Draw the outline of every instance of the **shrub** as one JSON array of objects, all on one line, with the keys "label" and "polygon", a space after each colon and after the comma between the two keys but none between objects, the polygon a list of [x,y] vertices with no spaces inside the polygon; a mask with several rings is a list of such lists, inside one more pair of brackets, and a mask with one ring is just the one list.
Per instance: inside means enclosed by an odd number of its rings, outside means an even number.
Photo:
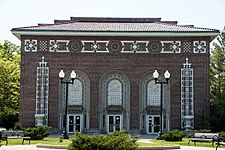
[{"label": "shrub", "polygon": [[136,144],[137,138],[138,137],[131,136],[122,132],[115,132],[114,134],[108,135],[99,135],[93,136],[81,135],[80,133],[76,133],[75,138],[76,139],[72,139],[72,143],[69,145],[68,149],[71,150],[77,150],[77,149],[81,150],[85,150],[89,149],[94,150],[122,150],[120,149],[127,150],[133,150],[137,148],[137,142]]},{"label": "shrub", "polygon": [[173,130],[175,131],[170,131],[166,133],[163,134],[162,137],[165,141],[182,141],[182,138],[186,136],[186,132],[178,130]]},{"label": "shrub", "polygon": [[16,112],[9,111],[7,112],[0,112],[0,126],[6,128],[7,130],[14,127],[15,123],[19,121],[19,114]]},{"label": "shrub", "polygon": [[20,123],[18,122],[16,122],[14,126],[13,130],[17,131],[22,130],[22,127]]},{"label": "shrub", "polygon": [[219,133],[219,137],[223,138],[224,140],[225,138],[225,132],[224,131]]},{"label": "shrub", "polygon": [[45,137],[46,137],[50,134],[49,129],[47,126],[40,126],[38,127],[34,127],[26,128],[24,132],[24,135],[27,136],[31,137],[31,139],[36,140],[41,140]]}]

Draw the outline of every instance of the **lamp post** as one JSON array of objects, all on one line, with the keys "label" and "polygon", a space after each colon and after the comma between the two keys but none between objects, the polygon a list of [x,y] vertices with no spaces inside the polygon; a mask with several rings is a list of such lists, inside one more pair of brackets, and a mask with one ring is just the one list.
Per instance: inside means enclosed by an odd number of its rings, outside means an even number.
[{"label": "lamp post", "polygon": [[66,126],[67,122],[67,118],[68,102],[68,85],[70,84],[74,84],[74,81],[76,77],[76,74],[74,70],[70,73],[70,76],[71,80],[67,79],[68,80],[64,81],[63,80],[65,76],[65,74],[62,69],[59,73],[59,77],[61,80],[61,84],[66,84],[66,97],[65,112],[63,122],[63,134],[62,132],[63,139],[69,139],[69,137],[67,133],[67,129]]},{"label": "lamp post", "polygon": [[168,81],[170,77],[170,74],[167,69],[166,72],[164,74],[165,80],[159,79],[159,74],[157,70],[155,70],[153,74],[153,76],[155,80],[155,84],[160,84],[160,128],[157,138],[159,140],[163,139],[162,138],[162,136],[161,136],[163,132],[162,128],[163,114],[163,99],[162,101],[163,97],[162,99],[163,95],[163,84],[168,84]]}]

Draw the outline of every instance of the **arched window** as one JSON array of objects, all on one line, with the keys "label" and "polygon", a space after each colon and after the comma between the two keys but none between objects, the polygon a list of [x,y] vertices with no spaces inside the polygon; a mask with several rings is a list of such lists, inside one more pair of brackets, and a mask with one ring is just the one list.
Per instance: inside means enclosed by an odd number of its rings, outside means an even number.
[{"label": "arched window", "polygon": [[75,79],[74,82],[74,84],[70,84],[68,88],[68,105],[82,105],[83,95],[83,85],[81,81],[77,79]]},{"label": "arched window", "polygon": [[122,105],[122,85],[120,81],[116,79],[112,79],[114,80],[109,81],[108,86],[108,105]]},{"label": "arched window", "polygon": [[147,106],[160,106],[160,87],[157,83],[156,85],[154,80],[150,81],[147,85]]}]

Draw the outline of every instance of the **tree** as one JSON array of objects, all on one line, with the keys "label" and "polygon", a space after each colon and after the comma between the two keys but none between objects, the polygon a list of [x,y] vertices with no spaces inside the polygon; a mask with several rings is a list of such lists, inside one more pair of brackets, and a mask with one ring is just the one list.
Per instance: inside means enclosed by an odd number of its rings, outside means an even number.
[{"label": "tree", "polygon": [[217,131],[225,130],[225,125],[224,127],[225,121],[225,74],[225,33],[222,32],[218,37],[217,40],[219,42],[215,43],[214,44],[214,48],[211,55],[210,60],[211,58],[210,71],[210,81],[211,85],[210,89],[210,93],[211,99],[210,97],[211,103],[211,122],[212,130]]},{"label": "tree", "polygon": [[0,44],[0,126],[6,127],[7,128],[12,127],[12,121],[18,121],[19,99],[20,101],[20,48],[14,44],[8,41],[6,41],[2,44]]},{"label": "tree", "polygon": [[13,60],[16,53],[17,55],[20,54],[20,46],[16,46],[16,45],[6,40],[2,45],[0,42],[0,58],[6,59],[9,60]]}]

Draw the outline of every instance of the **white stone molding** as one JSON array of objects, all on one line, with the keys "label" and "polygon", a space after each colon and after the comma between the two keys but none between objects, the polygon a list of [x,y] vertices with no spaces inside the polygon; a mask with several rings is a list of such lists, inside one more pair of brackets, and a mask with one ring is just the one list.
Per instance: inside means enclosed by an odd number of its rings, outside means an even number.
[{"label": "white stone molding", "polygon": [[70,40],[50,40],[49,45],[49,52],[69,52],[67,45],[68,45],[69,41]]},{"label": "white stone molding", "polygon": [[193,129],[194,127],[194,91],[193,87],[194,89],[193,83],[194,85],[193,78],[193,71],[192,64],[190,63],[188,58],[187,57],[184,64],[183,62],[183,65],[181,69],[181,128],[184,129]]},{"label": "white stone molding", "polygon": [[48,68],[47,63],[44,59],[44,57],[42,57],[42,59],[39,63],[38,68],[37,66],[36,85],[36,109],[35,120],[38,122],[35,122],[36,126],[43,125],[48,125],[48,106],[49,88],[49,66]]},{"label": "white stone molding", "polygon": [[[181,41],[161,41],[162,43],[162,48],[163,46],[162,51],[161,53],[181,53]],[[165,45],[168,44],[168,46]]]},{"label": "white stone molding", "polygon": [[194,45],[193,52],[194,53],[206,53],[206,41],[193,41],[193,47]]},{"label": "white stone molding", "polygon": [[[192,49],[194,54],[201,53],[206,53],[207,47],[207,42],[205,41],[181,41],[177,40],[175,41],[145,40],[136,40],[99,40],[63,40],[59,39],[49,40],[39,40],[41,41],[30,39],[25,39],[24,42],[24,51],[27,52],[46,52],[48,48],[49,53],[50,52],[67,53],[80,53],[78,52],[85,53],[133,53],[131,54],[140,53],[148,53],[152,54],[165,53],[171,54],[182,53],[191,53]],[[36,45],[39,44],[39,46]]]},{"label": "white stone molding", "polygon": [[33,40],[27,39],[25,40],[24,41],[24,51],[27,52],[37,52],[37,40]]}]

